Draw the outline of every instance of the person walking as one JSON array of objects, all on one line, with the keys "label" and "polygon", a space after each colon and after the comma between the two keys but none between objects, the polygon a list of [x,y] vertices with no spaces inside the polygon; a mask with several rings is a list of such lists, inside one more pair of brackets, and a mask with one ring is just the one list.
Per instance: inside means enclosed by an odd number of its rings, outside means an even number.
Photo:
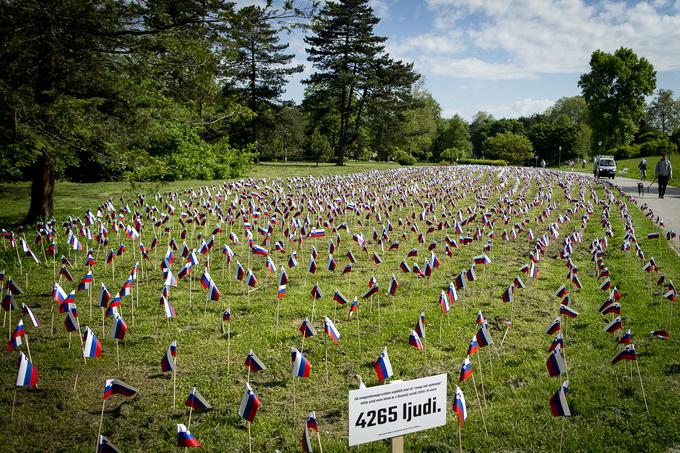
[{"label": "person walking", "polygon": [[672,167],[670,161],[666,159],[666,154],[661,152],[661,159],[657,163],[655,169],[655,174],[657,178],[658,182],[658,190],[659,198],[663,200],[666,190],[667,184],[670,178],[672,178]]},{"label": "person walking", "polygon": [[640,162],[638,166],[638,167],[640,170],[640,178],[643,182],[645,180],[646,176],[647,163],[645,159],[643,158]]},{"label": "person walking", "polygon": [[542,158],[540,163],[542,168],[544,169],[546,167],[546,163],[544,159],[543,160]]}]

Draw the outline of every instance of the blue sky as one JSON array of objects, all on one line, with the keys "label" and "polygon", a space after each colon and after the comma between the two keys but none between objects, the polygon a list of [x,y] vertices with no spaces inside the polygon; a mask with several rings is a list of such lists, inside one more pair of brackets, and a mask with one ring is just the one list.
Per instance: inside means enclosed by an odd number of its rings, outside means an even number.
[{"label": "blue sky", "polygon": [[[385,47],[393,58],[414,62],[417,71],[423,75],[426,88],[442,107],[443,116],[449,117],[457,113],[469,121],[477,111],[487,111],[497,118],[522,116],[542,112],[559,98],[581,94],[577,85],[579,74],[587,72],[590,55],[597,48],[611,53],[621,46],[632,48],[639,56],[647,58],[657,70],[657,88],[673,89],[676,97],[680,97],[680,0],[621,1],[547,0],[371,0],[370,4],[381,21],[375,29],[376,34],[388,37]],[[308,66],[305,73],[290,81],[285,97],[300,102],[304,89],[299,81],[312,69]],[[301,32],[290,36],[291,51],[296,54],[296,62],[307,63]],[[238,3],[257,3],[257,0],[243,0]]]}]

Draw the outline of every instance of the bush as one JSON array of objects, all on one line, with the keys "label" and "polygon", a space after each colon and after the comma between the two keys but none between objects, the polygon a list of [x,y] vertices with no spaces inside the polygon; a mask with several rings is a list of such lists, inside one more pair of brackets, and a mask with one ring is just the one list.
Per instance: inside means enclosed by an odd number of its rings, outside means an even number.
[{"label": "bush", "polygon": [[481,159],[474,159],[464,158],[458,160],[458,164],[465,165],[463,164],[477,165],[500,166],[506,166],[508,165],[507,161],[503,160]]},{"label": "bush", "polygon": [[397,162],[401,165],[409,166],[413,165],[417,162],[416,158],[412,156],[408,153],[402,150],[397,149],[393,155],[393,160]]}]

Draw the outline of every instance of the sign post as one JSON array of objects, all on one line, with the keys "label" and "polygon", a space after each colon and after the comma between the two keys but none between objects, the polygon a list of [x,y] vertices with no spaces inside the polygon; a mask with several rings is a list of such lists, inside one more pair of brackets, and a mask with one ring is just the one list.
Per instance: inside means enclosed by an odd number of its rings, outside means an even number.
[{"label": "sign post", "polygon": [[399,437],[412,433],[445,425],[447,405],[447,373],[403,382],[395,382],[385,385],[350,391],[349,396],[349,446],[353,446],[384,439]]}]

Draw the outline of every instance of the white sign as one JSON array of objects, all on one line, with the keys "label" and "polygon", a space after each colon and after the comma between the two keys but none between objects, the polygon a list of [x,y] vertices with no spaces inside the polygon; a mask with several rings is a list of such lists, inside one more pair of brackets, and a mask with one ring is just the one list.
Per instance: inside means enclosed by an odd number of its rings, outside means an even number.
[{"label": "white sign", "polygon": [[447,390],[447,373],[429,377],[349,391],[349,446],[400,436],[444,425],[446,424]]}]

